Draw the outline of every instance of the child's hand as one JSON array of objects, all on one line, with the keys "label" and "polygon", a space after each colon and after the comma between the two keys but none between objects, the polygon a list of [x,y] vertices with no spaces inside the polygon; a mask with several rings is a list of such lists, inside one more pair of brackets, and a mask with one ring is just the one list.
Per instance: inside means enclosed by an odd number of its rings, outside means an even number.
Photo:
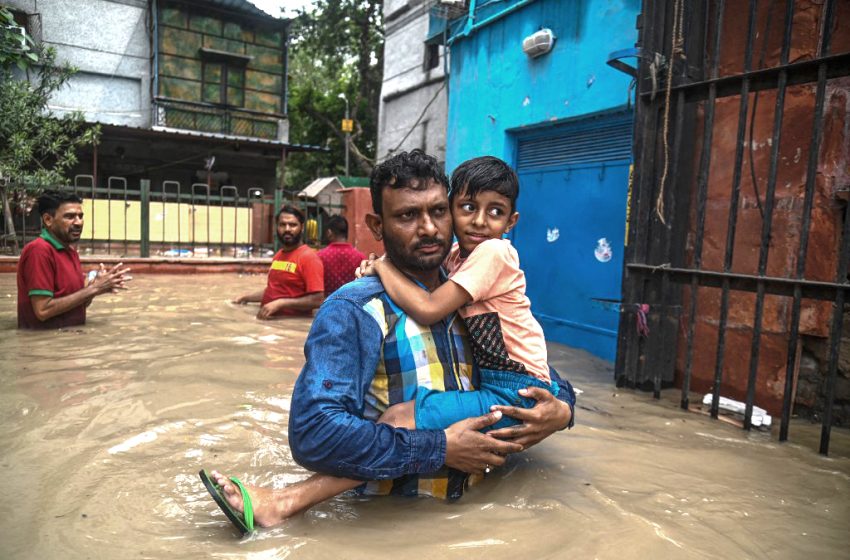
[{"label": "child's hand", "polygon": [[376,275],[375,267],[375,262],[384,257],[379,257],[374,253],[370,253],[367,259],[362,261],[355,273],[356,278],[361,278],[365,276],[372,276]]}]

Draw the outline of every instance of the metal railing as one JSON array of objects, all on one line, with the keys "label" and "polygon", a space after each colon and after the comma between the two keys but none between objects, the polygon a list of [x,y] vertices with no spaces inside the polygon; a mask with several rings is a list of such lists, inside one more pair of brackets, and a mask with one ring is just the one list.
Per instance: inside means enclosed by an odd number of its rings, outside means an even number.
[{"label": "metal railing", "polygon": [[[279,189],[267,196],[264,189],[253,187],[241,194],[237,186],[227,184],[214,189],[205,183],[184,184],[174,180],[164,180],[152,189],[150,180],[140,180],[135,189],[122,177],[107,177],[105,187],[95,187],[93,177],[89,175],[77,175],[72,185],[53,188],[74,192],[83,199],[84,223],[83,234],[77,248],[82,254],[151,257],[202,257],[253,258],[270,256],[279,244],[275,231],[274,216],[284,202],[302,209],[309,220],[316,220],[313,229],[321,232],[325,216],[342,211],[343,205],[320,204],[315,201],[284,197],[284,193]],[[18,194],[12,201],[12,213],[17,245],[21,247],[38,236],[41,228],[35,201],[39,190],[15,189]],[[6,254],[11,254],[14,243],[3,219],[0,232]],[[315,243],[319,239],[308,239],[305,226],[305,240]]]},{"label": "metal railing", "polygon": [[153,103],[153,123],[157,126],[203,132],[269,139],[278,139],[278,122],[282,115],[271,115],[246,109],[234,108],[225,108],[213,104],[182,101],[163,98],[156,98]]}]

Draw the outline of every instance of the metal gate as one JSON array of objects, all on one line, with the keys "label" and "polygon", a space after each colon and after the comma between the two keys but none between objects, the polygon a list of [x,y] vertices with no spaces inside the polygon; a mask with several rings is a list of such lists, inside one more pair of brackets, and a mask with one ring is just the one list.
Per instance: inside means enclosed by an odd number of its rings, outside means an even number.
[{"label": "metal gate", "polygon": [[[315,231],[322,231],[323,217],[341,211],[342,205],[297,198],[285,199],[282,189],[276,189],[273,196],[266,196],[263,188],[255,187],[239,189],[231,185],[223,185],[213,190],[205,183],[188,184],[166,179],[155,185],[145,178],[131,184],[125,177],[107,177],[106,187],[95,187],[95,178],[90,175],[76,175],[72,185],[50,187],[59,190],[72,191],[83,199],[84,227],[78,248],[84,255],[114,255],[122,257],[203,257],[244,258],[269,257],[278,247],[279,240],[271,233],[274,228],[272,217],[285,202],[303,210]],[[41,228],[41,217],[35,209],[36,198],[41,191],[35,187],[14,189],[16,198],[11,201],[14,233],[6,232],[6,220],[0,220],[0,252],[12,253],[37,237]]]},{"label": "metal gate", "polygon": [[657,398],[663,385],[681,384],[681,407],[689,407],[691,388],[711,391],[710,414],[717,419],[721,394],[736,396],[745,403],[744,429],[751,429],[755,399],[769,402],[781,416],[779,441],[787,439],[803,343],[820,344],[824,357],[823,409],[820,453],[828,453],[845,304],[850,240],[847,121],[850,99],[850,41],[844,32],[850,23],[850,2],[845,0],[803,1],[644,0],[640,26],[635,133],[635,173],[631,195],[616,369],[617,384],[652,388]]}]

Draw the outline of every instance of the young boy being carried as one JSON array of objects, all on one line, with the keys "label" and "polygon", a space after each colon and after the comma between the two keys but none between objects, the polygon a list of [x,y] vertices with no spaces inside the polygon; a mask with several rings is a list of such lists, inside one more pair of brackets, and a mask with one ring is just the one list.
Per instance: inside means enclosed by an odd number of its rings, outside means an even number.
[{"label": "young boy being carried", "polygon": [[[363,273],[378,273],[389,297],[420,324],[433,324],[456,310],[466,323],[470,336],[474,360],[480,371],[480,383],[476,391],[440,392],[421,387],[417,390],[416,399],[390,407],[381,419],[395,426],[422,429],[443,429],[457,421],[489,412],[494,405],[533,407],[535,400],[521,397],[518,392],[530,386],[538,386],[558,395],[558,385],[551,382],[543,330],[531,313],[530,302],[525,293],[526,283],[517,253],[509,241],[501,238],[517,224],[516,200],[519,194],[518,175],[503,161],[490,155],[469,160],[460,165],[452,175],[449,197],[456,242],[445,262],[449,280],[432,292],[421,289],[387,260],[376,259],[363,268]],[[519,422],[504,415],[500,421],[487,429],[499,429]]]}]

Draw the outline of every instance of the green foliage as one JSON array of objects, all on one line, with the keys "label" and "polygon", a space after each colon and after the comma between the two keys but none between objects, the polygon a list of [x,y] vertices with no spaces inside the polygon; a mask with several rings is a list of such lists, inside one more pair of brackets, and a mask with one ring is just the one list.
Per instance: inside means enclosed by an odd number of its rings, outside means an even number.
[{"label": "green foliage", "polygon": [[[100,129],[86,124],[81,113],[77,112],[55,117],[47,107],[51,96],[66,84],[76,70],[67,65],[57,66],[55,49],[40,47],[27,38],[22,43],[19,28],[15,28],[11,12],[0,7],[0,19],[3,45],[0,63],[0,130],[0,176],[9,181],[12,188],[23,187],[38,188],[65,182],[64,174],[77,160],[76,151],[79,146],[97,143]],[[9,49],[9,45],[16,46],[17,50]]]},{"label": "green foliage", "polygon": [[290,141],[294,143],[320,145],[330,149],[330,154],[314,153],[296,154],[287,161],[286,184],[299,190],[318,176],[344,175],[345,163],[345,135],[339,130],[345,113],[345,100],[338,96],[343,93],[350,102],[350,117],[356,122],[352,136],[350,175],[369,175],[374,160],[377,146],[378,110],[383,68],[383,35],[379,0],[316,0],[311,11],[301,13],[291,21],[290,33],[288,114],[290,121]]}]

